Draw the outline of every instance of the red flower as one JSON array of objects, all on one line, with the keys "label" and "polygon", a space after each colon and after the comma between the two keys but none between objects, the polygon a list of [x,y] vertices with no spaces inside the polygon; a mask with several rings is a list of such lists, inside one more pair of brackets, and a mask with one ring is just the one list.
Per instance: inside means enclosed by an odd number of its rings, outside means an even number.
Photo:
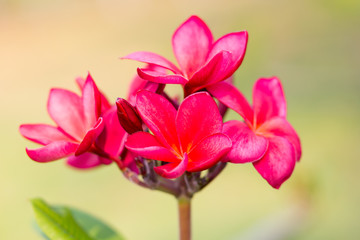
[{"label": "red flower", "polygon": [[129,150],[146,158],[166,162],[167,164],[153,168],[160,175],[167,178],[176,178],[182,175],[185,171],[194,172],[201,171],[209,168],[218,162],[221,158],[231,147],[231,141],[227,136],[222,133],[222,119],[216,104],[214,100],[208,94],[203,92],[190,95],[182,102],[177,111],[171,103],[164,97],[154,93],[142,90],[137,94],[136,105],[138,111],[143,121],[153,134],[145,132],[137,132],[129,136],[125,145]]},{"label": "red flower", "polygon": [[212,33],[206,24],[198,16],[192,16],[179,27],[175,32],[172,38],[172,44],[174,53],[180,68],[161,56],[150,52],[136,52],[126,56],[123,58],[131,59],[159,66],[172,72],[170,75],[163,72],[156,71],[149,69],[138,69],[138,73],[141,78],[157,83],[172,84],[179,84],[183,85],[186,96],[199,90],[230,77],[237,69],[240,65],[244,57],[246,49],[248,36],[246,31],[230,33],[222,37],[214,42]]},{"label": "red flower", "polygon": [[208,89],[211,94],[224,104],[238,113],[244,118],[245,122],[234,120],[224,123],[224,133],[231,138],[233,146],[232,148],[224,159],[233,163],[240,163],[253,162],[255,168],[269,184],[275,188],[279,188],[283,182],[289,178],[293,171],[296,161],[300,159],[301,153],[301,147],[299,137],[286,118],[286,103],[281,84],[277,78],[266,79],[258,79],[254,87],[253,94],[253,106],[252,108],[240,92],[231,84],[224,82],[218,84]]},{"label": "red flower", "polygon": [[80,78],[76,80],[82,92],[81,96],[64,89],[53,89],[50,91],[47,108],[50,116],[58,126],[54,126],[43,124],[25,124],[20,126],[20,132],[25,138],[45,146],[37,149],[25,149],[30,158],[38,162],[48,162],[63,158],[68,157],[68,164],[78,168],[87,168],[96,166],[102,163],[107,164],[113,162],[105,156],[119,156],[123,148],[124,142],[125,132],[121,127],[117,120],[116,107],[112,107],[100,92],[89,74],[86,80]]}]

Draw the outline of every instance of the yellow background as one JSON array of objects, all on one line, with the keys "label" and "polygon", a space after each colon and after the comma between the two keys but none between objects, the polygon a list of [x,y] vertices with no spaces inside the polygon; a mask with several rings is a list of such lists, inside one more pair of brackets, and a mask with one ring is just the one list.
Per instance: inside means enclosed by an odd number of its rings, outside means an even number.
[{"label": "yellow background", "polygon": [[[193,13],[199,16],[208,24],[216,38],[233,31],[249,30],[248,50],[243,63],[236,74],[236,84],[249,98],[254,81],[260,77],[278,76],[282,80],[288,104],[288,118],[300,135],[303,148],[303,155],[292,176],[279,190],[272,189],[250,165],[230,165],[211,185],[195,196],[193,203],[193,239],[247,239],[262,233],[272,236],[288,232],[292,235],[285,239],[354,239],[360,235],[360,173],[359,119],[360,113],[360,1],[314,1],[258,0],[252,1],[166,0],[81,0],[46,1],[42,0],[0,0],[0,165],[0,239],[41,239],[33,229],[33,214],[29,200],[39,196],[54,204],[66,204],[86,211],[106,221],[129,239],[177,239],[177,219],[176,200],[165,194],[142,189],[125,180],[114,165],[89,171],[77,171],[66,166],[62,160],[46,164],[33,163],[25,154],[25,147],[38,147],[20,136],[18,126],[23,123],[52,123],[46,112],[46,102],[50,88],[59,87],[76,90],[75,77],[84,76],[90,71],[99,87],[113,103],[116,98],[126,96],[129,83],[139,63],[117,58],[138,50],[152,51],[174,60],[171,48],[171,37],[176,28]],[[231,113],[227,119],[240,117]],[[172,91],[180,92],[180,88],[172,87]]]}]

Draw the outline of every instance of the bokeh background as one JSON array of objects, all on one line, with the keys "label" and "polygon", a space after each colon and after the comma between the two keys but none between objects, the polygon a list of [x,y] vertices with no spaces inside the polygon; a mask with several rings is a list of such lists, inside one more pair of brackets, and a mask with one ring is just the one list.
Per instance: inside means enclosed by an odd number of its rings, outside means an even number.
[{"label": "bokeh background", "polygon": [[[61,160],[46,164],[35,163],[26,156],[24,148],[37,146],[19,136],[18,126],[23,123],[52,123],[45,110],[49,89],[55,87],[77,90],[74,80],[76,76],[85,76],[89,70],[98,85],[112,101],[121,96],[126,96],[129,83],[139,63],[117,59],[133,51],[144,50],[153,51],[174,60],[171,47],[171,37],[175,29],[192,14],[198,15],[206,21],[216,38],[233,31],[249,30],[248,50],[242,65],[235,75],[236,85],[250,98],[253,82],[260,77],[278,76],[282,80],[288,104],[288,118],[300,135],[303,148],[303,155],[292,176],[279,190],[272,189],[250,165],[229,165],[215,181],[193,199],[193,239],[357,239],[360,235],[360,146],[359,135],[360,97],[360,2],[352,0],[304,0],[300,1],[232,0],[214,1],[166,0],[0,0],[0,111],[1,115],[0,162],[0,239],[41,239],[33,229],[33,214],[29,200],[39,196],[54,204],[65,204],[91,213],[106,221],[129,239],[177,239],[177,212],[175,199],[163,193],[142,189],[124,179],[115,165],[104,167],[89,171],[79,171],[69,168]],[[236,114],[230,114],[228,118],[237,118]],[[173,87],[174,92],[181,90]]]}]

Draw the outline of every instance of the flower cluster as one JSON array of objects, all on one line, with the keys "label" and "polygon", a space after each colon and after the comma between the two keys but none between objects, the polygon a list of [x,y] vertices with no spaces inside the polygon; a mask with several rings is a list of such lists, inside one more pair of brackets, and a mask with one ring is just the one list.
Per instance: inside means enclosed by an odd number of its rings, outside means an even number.
[{"label": "flower cluster", "polygon": [[[85,79],[77,79],[81,95],[62,89],[51,89],[48,101],[48,111],[56,126],[41,124],[25,124],[20,126],[20,132],[26,138],[43,146],[36,149],[26,149],[28,156],[36,162],[48,162],[67,157],[67,164],[77,168],[89,168],[115,162],[126,177],[139,185],[168,192],[177,196],[184,194],[191,196],[212,181],[228,163],[252,163],[261,176],[274,188],[279,188],[284,181],[289,178],[301,154],[300,138],[286,119],[286,103],[282,87],[278,77],[262,78],[256,81],[253,92],[252,106],[232,83],[232,76],[242,63],[246,50],[248,35],[246,31],[229,33],[215,41],[209,28],[198,16],[192,16],[175,31],[172,38],[172,46],[178,66],[160,55],[149,52],[134,52],[122,58],[147,63],[145,67],[137,69],[137,73],[132,82],[127,99],[119,98],[113,106],[98,89],[90,75]],[[170,97],[165,90],[167,84],[177,84],[182,87],[184,99]],[[223,122],[223,118],[227,108],[233,109],[242,118]]]}]

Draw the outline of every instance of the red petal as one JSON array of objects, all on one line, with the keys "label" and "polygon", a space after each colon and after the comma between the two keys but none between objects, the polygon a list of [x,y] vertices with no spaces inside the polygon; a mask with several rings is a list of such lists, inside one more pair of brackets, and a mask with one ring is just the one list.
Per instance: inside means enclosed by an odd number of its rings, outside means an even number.
[{"label": "red petal", "polygon": [[21,134],[26,138],[37,143],[44,145],[46,145],[52,142],[57,141],[73,141],[69,137],[64,134],[60,129],[49,125],[43,124],[22,124],[19,129]]},{"label": "red petal", "polygon": [[90,149],[92,145],[95,141],[98,136],[100,135],[104,128],[104,125],[103,118],[100,117],[96,123],[94,127],[89,130],[88,131],[78,147],[75,153],[75,156],[77,156],[84,153]]},{"label": "red petal", "polygon": [[138,68],[137,71],[139,76],[144,79],[149,81],[157,83],[170,84],[181,84],[183,85],[189,81],[181,75],[177,74],[169,75],[165,73],[155,71],[144,69],[142,69]]},{"label": "red petal", "polygon": [[186,95],[188,95],[199,90],[217,82],[224,80],[225,78],[226,69],[230,67],[231,61],[231,53],[224,51],[219,53],[207,63],[189,79],[189,82],[185,85],[185,89]]},{"label": "red petal", "polygon": [[192,147],[194,145],[198,144],[202,139],[211,135],[217,133],[221,132],[222,128],[222,118],[220,114],[216,103],[208,93],[204,92],[200,92],[191,95],[184,99],[179,108],[178,113],[176,119],[176,128],[181,144],[182,148],[184,152],[188,152]]},{"label": "red petal", "polygon": [[215,84],[208,87],[207,88],[208,91],[217,99],[228,107],[232,109],[242,116],[249,124],[252,124],[253,120],[253,111],[250,105],[246,99],[243,95],[236,87],[229,83],[225,82],[220,82]]},{"label": "red petal", "polygon": [[48,102],[48,110],[49,114],[58,126],[71,136],[80,141],[81,141],[85,134],[86,130],[84,124],[84,120],[82,103],[80,97],[74,93],[67,90],[61,89],[52,89],[50,92]]},{"label": "red petal", "polygon": [[156,173],[163,177],[171,179],[179,177],[185,172],[188,162],[188,157],[186,153],[185,152],[184,157],[181,161],[172,163],[169,163],[162,166],[156,167],[154,169]]},{"label": "red petal", "polygon": [[225,123],[223,127],[223,133],[229,136],[232,142],[232,147],[228,154],[224,157],[223,161],[228,161],[234,163],[243,163],[252,162],[258,160],[263,157],[267,150],[268,146],[268,142],[265,137],[256,135],[245,123],[236,120],[232,120]]},{"label": "red petal", "polygon": [[124,57],[121,58],[124,59],[129,59],[138,61],[146,63],[151,64],[165,68],[175,73],[180,73],[180,70],[171,62],[165,58],[157,54],[150,52],[143,51],[139,51],[130,54]]},{"label": "red petal", "polygon": [[29,157],[33,160],[39,162],[48,162],[60,159],[68,156],[72,154],[77,150],[78,144],[70,142],[62,141],[57,141],[49,144],[43,147],[36,149],[26,149],[26,151]]},{"label": "red petal", "polygon": [[76,157],[77,156],[70,156],[67,160],[67,164],[73,167],[80,169],[87,169],[91,168],[96,167],[102,164],[108,164],[112,163],[112,161],[105,159],[97,155],[90,153],[85,153],[81,155]]},{"label": "red petal", "polygon": [[125,144],[126,148],[135,153],[145,158],[162,161],[169,162],[174,162],[178,161],[177,157],[173,151],[163,146],[156,138],[156,137],[148,133],[142,132],[138,132],[129,136]]},{"label": "red petal", "polygon": [[195,72],[205,63],[207,58],[213,41],[213,37],[211,31],[207,26],[200,18],[196,16],[192,16],[181,25],[175,32],[172,39],[173,50],[176,58],[184,75],[188,78],[190,78],[194,72]]},{"label": "red petal", "polygon": [[104,130],[96,140],[96,145],[100,148],[105,152],[114,157],[119,156],[122,152],[124,148],[124,145],[126,138],[129,135],[125,131],[121,126],[117,117],[116,108],[115,106],[110,109],[103,115],[104,123]]},{"label": "red petal", "polygon": [[230,149],[232,145],[229,137],[221,133],[217,133],[208,137],[204,139],[193,148],[189,153],[189,158],[190,160],[186,170],[192,172],[201,171],[209,168],[216,164]]},{"label": "red petal", "polygon": [[136,100],[136,106],[139,113],[141,117],[150,130],[151,130],[160,142],[165,146],[168,144],[170,146],[175,147],[179,146],[175,125],[176,110],[171,103],[162,96],[145,90],[143,90],[138,92]]},{"label": "red petal", "polygon": [[265,134],[271,133],[272,134],[281,137],[286,138],[294,147],[297,161],[300,159],[302,150],[301,149],[301,145],[300,140],[296,132],[289,122],[285,119],[280,117],[277,117],[265,122],[257,131],[262,132]]},{"label": "red petal", "polygon": [[[152,92],[156,92],[159,87],[158,83],[151,82],[147,80],[140,78],[138,74],[136,74],[131,83],[127,100],[133,105],[135,105],[135,99],[136,93],[140,90],[144,89],[148,90]],[[149,65],[144,68],[145,69],[153,71],[160,73],[164,73],[165,74],[167,70],[165,68],[159,67],[155,65]]]},{"label": "red petal", "polygon": [[85,125],[86,130],[94,126],[95,122],[96,123],[101,112],[101,95],[97,87],[92,78],[89,74],[83,87],[82,92],[82,97]]},{"label": "red petal", "polygon": [[[110,108],[111,106],[111,105],[104,94],[99,90],[100,91],[101,99],[101,111],[104,112]],[[76,82],[79,87],[81,91],[83,91],[84,85],[86,81],[87,80],[81,77],[77,77],[79,78],[76,78]],[[91,76],[92,75],[88,74],[87,78],[91,78]]]},{"label": "red petal", "polygon": [[263,78],[258,80],[255,84],[253,91],[253,104],[254,112],[256,120],[256,125],[259,125],[263,123],[273,117],[286,117],[286,103],[281,83],[278,78],[274,77],[275,78],[267,78],[269,79]]},{"label": "red petal", "polygon": [[291,175],[295,166],[296,161],[295,156],[294,148],[290,142],[286,139],[281,137],[274,137],[269,139],[269,145],[268,150],[262,159],[258,161],[253,163],[253,164],[256,169],[267,182],[273,187],[277,189],[281,186],[282,183],[288,179]]},{"label": "red petal", "polygon": [[[149,83],[150,82],[141,78],[140,78],[138,74],[136,74],[133,78],[131,82],[129,90],[127,99],[131,104],[135,105],[135,96],[138,91],[144,89],[147,83]],[[164,73],[166,72],[165,69],[157,67],[156,67],[153,65],[148,65],[145,69],[156,71],[158,72],[158,69],[162,69],[165,71],[160,70],[159,72],[163,72]]]},{"label": "red petal", "polygon": [[222,37],[215,42],[213,46],[209,55],[209,59],[213,58],[217,54],[222,51],[227,51],[231,53],[231,55],[229,67],[223,70],[224,72],[224,78],[230,77],[238,68],[240,66],[245,55],[247,44],[248,38],[248,34],[246,31],[230,33]]}]

